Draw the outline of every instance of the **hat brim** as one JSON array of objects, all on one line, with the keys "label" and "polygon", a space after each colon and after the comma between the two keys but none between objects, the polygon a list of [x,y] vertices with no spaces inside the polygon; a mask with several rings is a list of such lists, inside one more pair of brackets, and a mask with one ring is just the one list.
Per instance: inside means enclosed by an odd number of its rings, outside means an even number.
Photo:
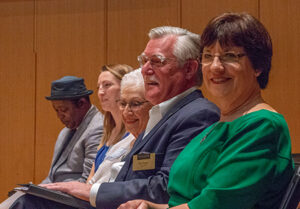
[{"label": "hat brim", "polygon": [[70,95],[62,95],[48,96],[44,97],[48,100],[68,100],[75,99],[86,96],[90,95],[94,92],[91,90],[87,90],[87,91],[80,93],[82,94]]}]

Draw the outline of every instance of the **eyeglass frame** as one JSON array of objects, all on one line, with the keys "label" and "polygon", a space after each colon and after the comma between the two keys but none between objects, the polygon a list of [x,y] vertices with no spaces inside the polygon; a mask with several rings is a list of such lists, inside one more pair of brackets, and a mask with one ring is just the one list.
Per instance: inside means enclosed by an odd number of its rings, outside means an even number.
[{"label": "eyeglass frame", "polygon": [[[128,107],[129,109],[134,112],[138,110],[139,110],[140,107],[144,104],[150,102],[146,100],[145,100],[141,102],[139,101],[130,101],[128,104],[127,101],[125,106],[122,105],[121,107],[121,104],[122,100],[120,99],[115,102],[117,102],[119,107],[121,110],[125,110],[128,105]],[[133,105],[134,102],[138,102],[140,104],[138,105]],[[136,108],[138,109],[135,109]]]},{"label": "eyeglass frame", "polygon": [[[228,52],[223,53],[225,54],[215,55],[211,54],[207,52],[203,52],[205,53],[201,53],[201,64],[208,65],[212,64],[215,58],[215,57],[219,57],[218,58],[222,64],[227,64],[238,63],[241,58],[248,55],[245,53]],[[203,55],[206,55],[204,54],[211,55],[211,60],[208,62],[203,62]],[[223,58],[227,55],[234,55],[234,57],[229,58],[225,59]]]},{"label": "eyeglass frame", "polygon": [[[140,54],[137,58],[137,59],[139,63],[141,68],[149,61],[150,61],[150,65],[154,68],[158,68],[163,66],[167,64],[167,63],[164,62],[168,60],[177,59],[175,58],[169,58],[162,55],[156,54],[155,54],[150,57],[146,56],[145,53]],[[156,62],[156,63],[151,60],[151,58],[152,58],[155,57],[159,59],[160,61],[161,62]],[[143,61],[142,57],[145,57],[146,59],[146,61]]]}]

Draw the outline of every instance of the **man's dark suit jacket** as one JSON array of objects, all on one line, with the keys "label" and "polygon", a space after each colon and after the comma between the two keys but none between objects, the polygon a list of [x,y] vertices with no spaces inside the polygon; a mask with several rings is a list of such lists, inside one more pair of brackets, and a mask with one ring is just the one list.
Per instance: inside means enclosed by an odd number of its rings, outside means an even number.
[{"label": "man's dark suit jacket", "polygon": [[[143,140],[143,133],[138,137],[131,151],[125,159],[125,163],[118,176],[116,182],[106,183],[102,183],[97,193],[96,204],[97,208],[106,209],[111,209],[116,208],[123,203],[133,199],[144,199],[160,203],[167,203],[169,198],[167,192],[167,188],[169,173],[171,166],[178,155],[189,142],[192,139],[210,125],[219,120],[219,109],[212,103],[203,97],[200,90],[196,90],[191,93],[182,99],[170,109]],[[142,152],[155,153],[155,170],[133,171],[132,166],[132,156]]]}]

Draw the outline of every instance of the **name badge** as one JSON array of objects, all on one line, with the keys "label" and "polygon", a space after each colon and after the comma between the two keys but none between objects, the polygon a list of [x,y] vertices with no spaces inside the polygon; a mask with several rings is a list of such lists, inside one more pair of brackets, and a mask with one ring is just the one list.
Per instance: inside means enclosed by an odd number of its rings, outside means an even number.
[{"label": "name badge", "polygon": [[155,153],[140,153],[138,154],[133,156],[133,171],[150,170],[156,169],[155,168]]}]

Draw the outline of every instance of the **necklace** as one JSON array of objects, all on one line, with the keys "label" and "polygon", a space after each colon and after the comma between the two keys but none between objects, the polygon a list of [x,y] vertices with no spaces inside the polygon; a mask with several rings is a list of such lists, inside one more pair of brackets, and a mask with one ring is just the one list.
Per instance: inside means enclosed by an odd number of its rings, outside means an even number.
[{"label": "necklace", "polygon": [[200,143],[201,144],[207,137],[215,128],[219,123],[220,122],[216,122],[212,127],[201,140]]}]

